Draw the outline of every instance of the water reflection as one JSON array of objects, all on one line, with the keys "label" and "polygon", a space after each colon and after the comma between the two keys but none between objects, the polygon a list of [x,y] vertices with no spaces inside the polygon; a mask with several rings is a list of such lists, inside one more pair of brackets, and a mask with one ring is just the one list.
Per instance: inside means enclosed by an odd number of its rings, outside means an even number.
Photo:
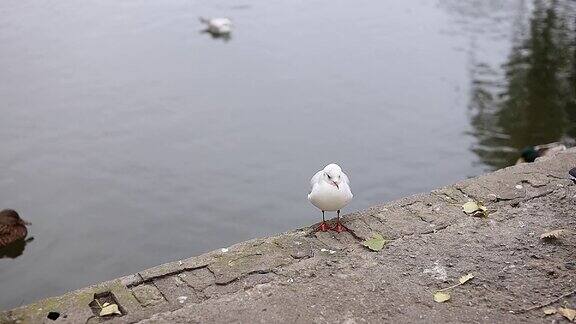
[{"label": "water reflection", "polygon": [[210,35],[212,39],[219,39],[225,42],[229,42],[232,38],[230,33],[223,34],[215,33],[212,32],[206,29],[201,31],[202,34],[206,34]]},{"label": "water reflection", "polygon": [[493,168],[499,168],[511,165],[518,157],[518,151],[527,146],[558,141],[571,142],[576,136],[576,54],[574,43],[576,39],[574,5],[572,1],[534,1],[532,14],[526,25],[521,18],[523,13],[518,13],[513,32],[515,41],[507,62],[503,66],[503,83],[489,76],[498,74],[487,65],[480,63],[474,64],[473,71],[471,105],[473,112],[471,123],[474,129],[473,134],[479,140],[473,150],[485,164]]},{"label": "water reflection", "polygon": [[34,240],[34,239],[35,238],[31,237],[30,238],[18,240],[4,247],[0,248],[0,259],[5,258],[9,258],[13,259],[22,255],[24,251],[27,244]]}]

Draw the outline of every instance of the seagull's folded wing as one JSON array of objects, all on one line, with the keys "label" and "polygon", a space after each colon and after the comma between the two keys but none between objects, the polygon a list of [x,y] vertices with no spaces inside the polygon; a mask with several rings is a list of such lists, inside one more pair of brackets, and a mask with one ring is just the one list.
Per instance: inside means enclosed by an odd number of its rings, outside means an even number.
[{"label": "seagull's folded wing", "polygon": [[323,171],[324,170],[320,170],[311,178],[310,183],[310,190],[311,192],[315,184],[317,184],[320,180],[321,175]]},{"label": "seagull's folded wing", "polygon": [[343,172],[342,173],[342,177],[347,184],[350,185],[350,181],[347,175]]}]

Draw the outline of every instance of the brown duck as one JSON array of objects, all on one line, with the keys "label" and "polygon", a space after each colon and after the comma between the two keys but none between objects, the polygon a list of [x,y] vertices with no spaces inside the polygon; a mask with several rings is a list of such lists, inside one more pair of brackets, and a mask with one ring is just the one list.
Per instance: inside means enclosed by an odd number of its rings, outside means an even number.
[{"label": "brown duck", "polygon": [[30,225],[30,223],[22,220],[17,212],[11,209],[7,209],[0,211],[0,248],[8,245],[18,240],[23,239],[27,236],[27,230],[26,225]]}]

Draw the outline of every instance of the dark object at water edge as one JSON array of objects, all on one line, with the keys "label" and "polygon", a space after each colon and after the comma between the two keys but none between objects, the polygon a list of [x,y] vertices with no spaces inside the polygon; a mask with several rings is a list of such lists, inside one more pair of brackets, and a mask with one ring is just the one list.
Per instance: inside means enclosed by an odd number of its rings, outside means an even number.
[{"label": "dark object at water edge", "polygon": [[6,209],[1,211],[0,212],[0,248],[4,247],[18,240],[24,239],[27,235],[27,230],[26,226],[31,224],[20,218],[19,214],[15,211],[11,209]]}]

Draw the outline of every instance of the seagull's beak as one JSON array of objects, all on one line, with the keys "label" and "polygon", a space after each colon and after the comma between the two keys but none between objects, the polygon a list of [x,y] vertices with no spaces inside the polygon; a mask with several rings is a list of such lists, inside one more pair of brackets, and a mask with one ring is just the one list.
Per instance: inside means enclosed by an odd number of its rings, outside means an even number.
[{"label": "seagull's beak", "polygon": [[22,220],[22,224],[27,225],[32,225],[32,223],[24,220]]},{"label": "seagull's beak", "polygon": [[334,181],[331,181],[331,184],[338,188],[339,190],[339,188],[338,184]]}]

